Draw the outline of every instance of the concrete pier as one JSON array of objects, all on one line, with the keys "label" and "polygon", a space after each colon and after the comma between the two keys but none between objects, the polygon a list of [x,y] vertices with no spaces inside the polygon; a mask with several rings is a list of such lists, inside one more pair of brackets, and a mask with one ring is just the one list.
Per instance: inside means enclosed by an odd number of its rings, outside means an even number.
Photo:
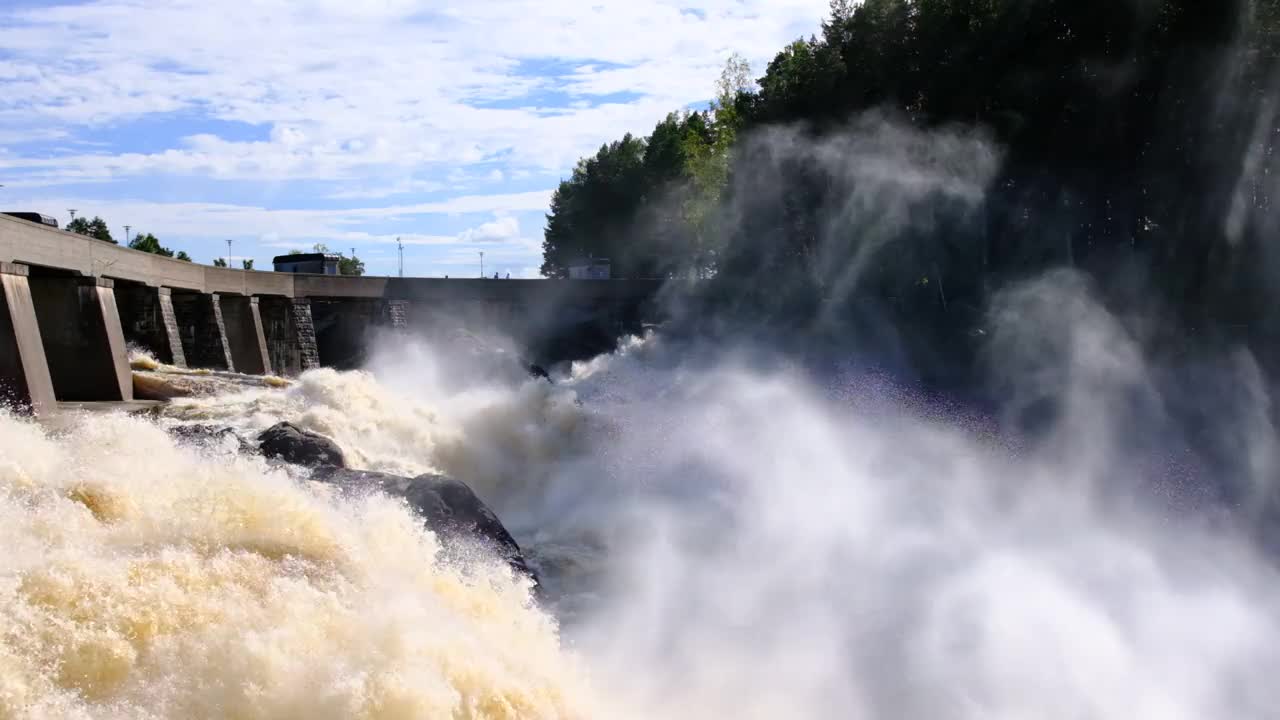
[{"label": "concrete pier", "polygon": [[235,371],[235,367],[224,323],[220,296],[216,293],[182,293],[171,296],[184,354],[190,367]]},{"label": "concrete pier", "polygon": [[319,366],[318,353],[309,300],[274,297],[262,297],[259,303],[259,314],[263,329],[268,359],[273,372],[288,376],[295,376],[305,371]]},{"label": "concrete pier", "polygon": [[51,412],[56,406],[56,398],[31,294],[26,266],[0,262],[0,285],[4,289],[0,296],[0,401],[14,409],[27,409],[39,413]]},{"label": "concrete pier", "polygon": [[221,295],[219,299],[225,333],[232,359],[232,365],[237,372],[249,374],[272,374],[272,365],[268,352],[258,298],[226,295]]},{"label": "concrete pier", "polygon": [[128,401],[133,399],[132,379],[120,317],[115,299],[113,281],[107,278],[51,276],[29,277],[32,298],[56,398],[60,401]]},{"label": "concrete pier", "polygon": [[380,309],[379,325],[399,331],[407,330],[410,302],[403,300],[383,300]]},{"label": "concrete pier", "polygon": [[311,305],[319,360],[322,366],[343,369],[357,368],[363,363],[366,356],[368,334],[379,322],[381,301],[372,299],[356,299],[339,301],[313,301]]},{"label": "concrete pier", "polygon": [[179,367],[186,367],[186,360],[173,306],[171,288],[153,287],[135,283],[117,283],[115,291],[125,337],[128,343],[144,348],[153,354],[158,361]]},{"label": "concrete pier", "polygon": [[165,331],[165,344],[169,352],[170,364],[182,368],[187,368],[187,363],[177,322],[176,315],[172,301],[172,291],[168,288],[158,288],[157,298],[162,321]]},{"label": "concrete pier", "polygon": [[312,311],[310,300],[306,298],[295,298],[290,300],[292,320],[299,359],[300,371],[305,371],[321,367]]}]

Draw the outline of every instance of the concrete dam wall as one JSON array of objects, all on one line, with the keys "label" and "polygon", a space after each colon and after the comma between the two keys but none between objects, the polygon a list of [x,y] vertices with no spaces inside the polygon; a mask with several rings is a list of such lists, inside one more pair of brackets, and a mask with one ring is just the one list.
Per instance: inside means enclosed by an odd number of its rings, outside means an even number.
[{"label": "concrete dam wall", "polygon": [[584,357],[609,349],[619,336],[659,319],[656,297],[662,281],[632,280],[508,280],[354,277],[247,271],[198,265],[138,251],[2,215],[0,220],[0,400],[39,412],[55,408],[58,402],[131,401],[133,394],[126,344],[144,347],[163,362],[181,367],[220,369],[252,374],[294,375],[319,366],[352,368],[364,361],[372,336],[378,332],[410,332],[444,340],[458,329],[499,333],[514,340],[532,363],[547,364]]}]

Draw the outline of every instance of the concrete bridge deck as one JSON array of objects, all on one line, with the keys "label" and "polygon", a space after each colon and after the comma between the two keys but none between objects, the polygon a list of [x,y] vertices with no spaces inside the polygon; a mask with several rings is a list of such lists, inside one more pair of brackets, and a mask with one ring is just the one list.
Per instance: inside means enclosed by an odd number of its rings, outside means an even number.
[{"label": "concrete bridge deck", "polygon": [[40,411],[68,402],[127,402],[133,399],[124,343],[142,345],[170,364],[254,373],[292,374],[321,365],[357,366],[374,329],[430,331],[460,327],[498,331],[517,341],[534,360],[550,362],[601,350],[619,334],[656,318],[653,300],[662,282],[643,280],[510,280],[364,277],[292,274],[213,267],[154,255],[7,216],[0,216],[0,389],[1,400]]}]

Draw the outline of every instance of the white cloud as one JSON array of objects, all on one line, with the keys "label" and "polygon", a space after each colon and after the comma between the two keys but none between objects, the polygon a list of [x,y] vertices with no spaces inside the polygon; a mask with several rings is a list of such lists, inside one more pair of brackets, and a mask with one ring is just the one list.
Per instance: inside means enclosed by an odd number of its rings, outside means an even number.
[{"label": "white cloud", "polygon": [[[402,241],[442,267],[468,265],[482,247],[497,267],[535,273],[540,239],[521,236],[537,224],[515,214],[546,212],[553,182],[585,154],[625,132],[645,133],[668,112],[710,97],[722,61],[735,50],[750,58],[758,73],[784,43],[816,30],[829,0],[505,0],[457,4],[436,0],[266,0],[250,3],[218,3],[205,0],[71,0],[56,6],[0,7],[0,184],[13,207],[69,208],[131,225],[208,255],[224,237],[258,248],[307,246],[317,239],[339,248]],[[449,216],[489,216],[461,234]]]},{"label": "white cloud", "polygon": [[501,217],[460,234],[458,239],[463,242],[472,243],[486,243],[499,242],[513,239],[519,236],[519,226],[516,217],[507,216]]},{"label": "white cloud", "polygon": [[[366,178],[380,169],[462,165],[502,156],[510,167],[562,171],[578,156],[623,131],[644,131],[667,111],[709,96],[718,67],[732,50],[741,50],[759,66],[801,30],[812,30],[826,10],[826,0],[690,0],[697,15],[665,0],[601,0],[589,6],[567,0],[489,0],[483,3],[294,1],[278,0],[233,6],[194,0],[101,0],[87,4],[18,10],[0,14],[0,45],[12,54],[0,67],[6,90],[0,101],[0,133],[40,127],[52,132],[124,122],[143,115],[179,111],[271,127],[268,139],[243,143],[204,133],[188,138],[184,145],[152,153],[86,154],[5,162],[8,169],[34,168],[98,178],[144,173],[205,174],[226,179]],[[555,87],[583,97],[628,91],[642,95],[632,102],[548,111],[531,100],[522,107],[493,108],[491,103]],[[561,77],[516,72],[521,63],[567,62]]]},{"label": "white cloud", "polygon": [[391,184],[373,187],[357,187],[333,192],[325,196],[330,199],[377,199],[413,193],[427,193],[440,191],[449,187],[446,183],[430,180],[404,179]]},{"label": "white cloud", "polygon": [[549,191],[482,196],[463,196],[437,202],[394,206],[315,210],[293,209],[272,209],[255,206],[212,203],[158,203],[138,200],[108,201],[71,197],[40,200],[22,199],[13,200],[13,207],[76,208],[82,216],[101,216],[117,224],[127,221],[138,232],[153,232],[159,236],[198,239],[216,239],[252,237],[271,247],[293,247],[293,240],[320,238],[342,243],[395,242],[396,234],[374,234],[359,228],[369,222],[437,215],[462,215],[497,213],[504,216],[457,235],[430,235],[399,233],[406,244],[470,243],[506,241],[517,239],[518,225],[507,213],[537,211],[546,207]]}]

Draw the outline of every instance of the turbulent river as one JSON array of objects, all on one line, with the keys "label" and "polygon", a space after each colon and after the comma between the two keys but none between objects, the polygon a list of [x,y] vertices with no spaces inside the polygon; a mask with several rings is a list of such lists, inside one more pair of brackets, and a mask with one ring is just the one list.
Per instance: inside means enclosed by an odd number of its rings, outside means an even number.
[{"label": "turbulent river", "polygon": [[[1280,704],[1280,576],[1245,533],[1111,487],[1111,479],[1129,471],[1115,416],[1093,402],[1106,388],[1089,387],[1069,410],[1061,437],[1034,450],[1012,446],[973,419],[934,409],[859,373],[815,380],[810,372],[669,348],[660,336],[649,336],[545,380],[530,378],[501,346],[444,351],[417,340],[382,343],[362,371],[315,370],[292,381],[177,372],[138,358],[140,376],[198,393],[174,399],[159,416],[77,415],[46,425],[0,413],[0,718],[589,718],[1182,719],[1275,717]],[[435,471],[469,483],[514,534],[545,583],[539,592],[499,560],[458,568],[445,559],[434,534],[402,503],[384,496],[337,496],[299,470],[239,452],[237,443],[181,445],[168,430],[191,422],[231,427],[246,438],[282,419],[330,437],[345,450],[350,466],[405,475]]]}]

